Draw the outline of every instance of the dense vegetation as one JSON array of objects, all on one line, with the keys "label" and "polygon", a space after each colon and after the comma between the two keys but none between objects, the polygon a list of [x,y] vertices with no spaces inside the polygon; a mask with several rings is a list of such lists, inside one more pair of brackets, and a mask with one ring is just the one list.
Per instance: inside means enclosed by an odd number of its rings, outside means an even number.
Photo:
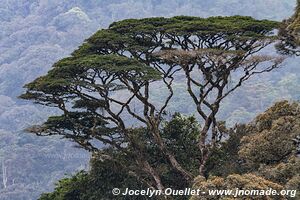
[{"label": "dense vegetation", "polygon": [[[218,147],[209,161],[208,165],[211,169],[208,180],[201,176],[195,178],[194,188],[199,188],[203,191],[210,189],[231,189],[235,188],[246,189],[263,189],[267,190],[271,187],[278,190],[287,189],[296,190],[300,189],[300,165],[299,155],[300,151],[299,132],[300,119],[299,104],[285,101],[277,103],[263,113],[257,116],[252,123],[238,125],[228,131],[229,138]],[[91,161],[91,172],[81,172],[72,177],[61,180],[53,193],[45,194],[39,200],[71,200],[114,199],[119,199],[110,193],[111,188],[118,187],[122,189],[128,187],[134,189],[146,187],[133,176],[129,176],[118,163],[104,162],[94,157]],[[177,114],[165,126],[165,131],[171,131],[176,137],[176,141],[182,141],[186,144],[192,144],[186,140],[190,135],[194,135],[196,130],[189,127],[197,127],[198,125],[193,117],[184,117]],[[186,149],[183,155],[189,155],[189,160],[184,157],[179,158],[189,166],[197,170],[191,158],[194,153],[194,149]],[[293,198],[285,197],[278,197],[278,199],[298,199],[299,195]],[[268,199],[267,197],[257,196],[250,199]],[[191,199],[208,199],[206,195],[201,197],[194,197]],[[167,173],[165,177],[177,177]],[[177,137],[182,134],[185,140]],[[220,199],[218,197],[210,197],[209,199]],[[179,188],[184,186],[181,180]],[[127,199],[121,195],[120,199]],[[137,199],[141,199],[144,197],[138,196]]]},{"label": "dense vegetation", "polygon": [[[281,161],[292,154],[296,144],[288,144],[298,137],[294,130],[292,136],[271,141],[272,146],[276,140],[283,147],[276,153],[266,143],[261,146],[267,150],[260,150],[255,145],[267,137],[283,134],[271,128],[273,118],[260,116],[259,127],[249,127],[253,134],[244,129],[238,136],[240,140],[230,144],[232,136],[236,130],[226,128],[226,122],[220,120],[218,114],[223,100],[254,76],[274,70],[283,62],[283,57],[266,54],[263,50],[274,43],[277,38],[273,31],[279,27],[278,22],[238,16],[201,18],[197,17],[180,16],[171,18],[157,18],[131,19],[113,23],[106,29],[99,30],[68,57],[56,62],[47,75],[38,78],[25,86],[28,90],[20,97],[50,107],[61,109],[61,115],[50,116],[45,123],[28,128],[29,131],[41,136],[60,135],[71,140],[81,147],[93,153],[93,170],[98,171],[106,188],[100,187],[94,195],[81,196],[85,185],[95,185],[89,181],[89,174],[81,173],[71,179],[63,180],[55,193],[43,196],[42,198],[61,198],[75,198],[79,199],[94,198],[102,199],[111,198],[108,187],[115,185],[114,178],[110,180],[109,175],[120,179],[116,180],[124,185],[155,188],[161,190],[165,188],[184,188],[192,185],[199,174],[203,182],[221,168],[215,166],[226,166],[236,158],[236,162],[242,159],[246,165],[229,168],[233,174],[223,171],[219,172],[222,176],[238,179],[255,179],[255,175],[249,174],[239,176],[234,174],[245,171],[252,172],[263,161],[267,164]],[[185,83],[186,93],[191,99],[198,116],[194,118],[183,118],[180,114],[176,114],[168,121],[168,113],[175,112],[169,108],[176,83]],[[284,102],[274,107],[281,114],[287,110],[293,113],[297,110]],[[83,186],[76,184],[79,188],[69,193],[74,181],[85,182]],[[243,145],[248,143],[244,149],[232,148],[225,150],[226,145]],[[160,87],[160,100],[155,99],[156,87]],[[266,180],[265,187],[269,187],[271,183]],[[259,160],[251,160],[251,154]],[[252,137],[256,131],[261,132]],[[236,155],[228,155],[229,151]],[[272,158],[273,154],[280,158]],[[258,176],[257,180],[264,180]],[[270,129],[272,133],[265,132]],[[116,171],[110,170],[116,167]],[[289,150],[283,148],[287,146]],[[271,151],[269,156],[267,151]]]},{"label": "dense vegetation", "polygon": [[288,19],[283,21],[282,26],[279,32],[279,36],[283,39],[283,42],[279,43],[277,47],[280,51],[281,52],[285,54],[300,55],[299,44],[300,46],[300,1],[298,0],[297,1],[297,7],[296,7],[294,15]]},{"label": "dense vegetation", "polygon": [[[84,168],[89,155],[83,151],[72,148],[72,144],[56,138],[37,138],[28,134],[24,134],[23,129],[29,125],[45,120],[48,115],[54,115],[55,109],[43,109],[39,106],[15,99],[21,93],[23,84],[45,73],[55,61],[69,54],[82,40],[100,27],[106,27],[113,21],[128,18],[136,18],[157,16],[191,15],[204,17],[215,15],[234,15],[239,14],[276,20],[281,20],[291,14],[295,2],[290,0],[271,0],[264,1],[260,0],[246,1],[241,0],[183,1],[178,0],[164,1],[134,1],[125,0],[103,1],[88,1],[76,0],[72,1],[11,0],[3,2],[0,6],[0,22],[1,26],[0,35],[1,56],[0,61],[0,111],[1,163],[6,169],[6,174],[0,174],[1,179],[7,178],[6,186],[1,184],[0,199],[35,199],[43,191],[51,190],[53,182],[61,177],[66,173],[70,173]],[[284,70],[277,70],[270,75],[266,74],[250,80],[248,84],[238,89],[238,93],[228,96],[223,103],[219,115],[220,119],[226,119],[226,125],[231,126],[238,122],[245,122],[250,120],[258,113],[262,111],[273,102],[281,98],[299,99],[299,76],[295,75],[299,72],[297,59],[289,59]],[[168,109],[178,111],[185,114],[196,113],[191,100],[185,93],[184,84],[175,84],[174,90],[177,95],[174,96]],[[157,100],[161,99],[159,91],[152,95]]]}]

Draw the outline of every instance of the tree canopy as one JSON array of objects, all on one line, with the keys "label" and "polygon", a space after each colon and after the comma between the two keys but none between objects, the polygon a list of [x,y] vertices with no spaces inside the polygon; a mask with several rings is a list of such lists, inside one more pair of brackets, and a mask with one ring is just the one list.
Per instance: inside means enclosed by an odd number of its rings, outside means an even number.
[{"label": "tree canopy", "polygon": [[[220,188],[225,189],[239,188],[242,189],[260,189],[277,188],[276,190],[288,189],[296,191],[299,187],[299,160],[299,114],[299,103],[284,101],[276,103],[264,112],[258,115],[253,122],[248,124],[238,125],[230,131],[230,138],[222,143],[210,159],[210,167],[214,169],[210,172],[210,178],[206,180],[200,177],[196,180],[195,187],[204,190]],[[294,197],[282,196],[272,197],[272,199],[291,199],[300,197],[294,192]],[[263,196],[251,196],[251,199],[269,199],[269,197]],[[191,199],[207,199],[207,196],[198,198],[196,197]],[[216,199],[226,199],[226,197],[216,197]],[[245,197],[241,196],[237,199],[242,199]]]},{"label": "tree canopy", "polygon": [[[228,139],[223,141],[211,156],[207,167],[211,169],[208,177],[198,176],[193,180],[193,187],[202,191],[208,192],[210,190],[234,190],[237,188],[240,190],[262,190],[266,191],[271,188],[278,192],[284,189],[292,191],[289,195],[264,196],[259,194],[247,196],[252,199],[294,199],[300,196],[295,192],[300,189],[299,140],[299,118],[300,120],[299,103],[283,101],[275,104],[267,110],[256,117],[254,121],[247,124],[239,124],[229,130]],[[115,198],[126,199],[128,196],[117,196],[113,197],[109,192],[111,188],[117,187],[122,190],[127,187],[133,188],[146,187],[133,176],[129,176],[119,164],[108,161],[102,161],[93,156],[91,163],[91,170],[88,172],[81,172],[72,177],[64,179],[58,184],[54,192],[44,194],[40,199],[41,200],[105,199]],[[164,126],[163,133],[164,137],[168,139],[170,146],[178,149],[178,159],[191,169],[196,169],[197,165],[192,158],[196,157],[195,153],[198,149],[193,149],[193,139],[198,130],[195,118],[191,117],[184,117],[181,115],[177,114]],[[159,169],[164,171],[165,181],[169,181],[172,188],[184,188],[183,183],[180,177],[171,175],[169,169],[166,169],[166,163],[159,159]],[[241,193],[237,197],[222,195],[217,195],[211,196],[206,193],[205,195],[187,197],[179,196],[178,199],[202,200],[213,199],[244,199],[248,197]],[[138,195],[136,199],[159,199],[159,197],[150,198]],[[132,161],[128,157],[124,160],[128,166]],[[150,157],[161,156],[155,153]],[[155,149],[152,148],[149,152],[155,152]],[[284,120],[288,120],[291,122],[283,123]],[[262,139],[258,142],[257,137]],[[282,139],[284,142],[277,142]],[[136,198],[135,196],[129,198]]]},{"label": "tree canopy", "polygon": [[[84,168],[88,165],[89,153],[82,149],[73,148],[73,143],[66,140],[58,140],[56,136],[37,138],[35,135],[24,133],[24,127],[44,121],[50,115],[54,115],[55,109],[33,104],[29,101],[24,101],[16,98],[25,90],[21,87],[37,77],[46,74],[54,62],[69,55],[84,39],[88,37],[99,28],[106,28],[111,22],[131,18],[141,18],[155,16],[171,17],[177,15],[189,15],[205,17],[211,16],[248,15],[258,19],[268,19],[280,21],[290,15],[297,1],[287,0],[253,0],[249,1],[241,0],[151,0],[147,1],[139,0],[92,0],[88,1],[82,0],[63,1],[57,0],[46,1],[34,0],[11,0],[0,3],[0,22],[1,26],[0,35],[1,56],[0,61],[0,119],[1,157],[7,168],[7,189],[0,185],[0,199],[7,200],[36,199],[43,191],[51,191],[54,183],[65,175]],[[219,119],[226,120],[227,125],[232,126],[237,122],[245,123],[276,101],[284,97],[290,99],[299,99],[299,70],[297,58],[290,58],[285,63],[286,67],[250,80],[240,90],[224,99],[219,115]],[[186,115],[193,114],[195,110],[190,98],[185,92],[185,81],[177,81],[174,85],[174,96],[168,106],[168,110],[175,110]],[[163,98],[165,90],[153,91],[153,100],[157,101]]]}]

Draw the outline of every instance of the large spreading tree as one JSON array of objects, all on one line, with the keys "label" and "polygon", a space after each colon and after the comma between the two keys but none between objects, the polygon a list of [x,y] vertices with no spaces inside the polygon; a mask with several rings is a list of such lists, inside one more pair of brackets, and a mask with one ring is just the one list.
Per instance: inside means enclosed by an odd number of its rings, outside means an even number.
[{"label": "large spreading tree", "polygon": [[[247,124],[239,124],[229,129],[229,136],[226,140],[222,141],[219,147],[215,149],[213,154],[209,159],[207,168],[211,168],[208,179],[202,176],[195,177],[193,187],[202,191],[207,192],[203,195],[189,196],[174,196],[174,199],[206,200],[210,199],[222,200],[235,199],[240,200],[251,199],[263,200],[278,199],[282,200],[291,199],[300,199],[300,194],[296,194],[300,187],[300,137],[299,133],[300,127],[300,106],[298,102],[281,101],[275,104],[264,112],[260,114],[251,122]],[[84,200],[107,199],[159,199],[159,196],[152,197],[142,196],[115,196],[113,197],[110,190],[115,187],[120,188],[123,192],[125,188],[138,189],[147,187],[133,177],[128,175],[119,164],[93,158],[91,161],[91,169],[88,173],[81,172],[70,178],[60,180],[53,192],[44,194],[41,196],[40,200]],[[194,117],[186,117],[176,114],[165,126],[162,132],[163,135],[182,133],[182,138],[176,137],[178,143],[171,145],[175,147],[181,142],[185,143],[189,139],[194,139],[190,136],[197,134],[197,124]],[[250,196],[240,195],[236,197],[223,195],[208,195],[209,191],[218,190],[235,190],[237,187],[240,190],[263,190],[267,191],[271,188],[278,191],[285,189],[290,191],[287,195],[269,195],[263,196],[258,194],[254,194]],[[190,148],[177,154],[177,158],[191,166],[195,165],[189,158],[194,156],[186,153],[196,151]],[[178,176],[178,186],[171,185],[172,188],[185,188]],[[175,178],[177,177],[170,174],[164,177]],[[126,158],[129,166],[131,161]],[[163,163],[159,165],[162,167]]]},{"label": "large spreading tree", "polygon": [[[28,90],[21,97],[49,107],[56,107],[61,111],[61,115],[50,117],[44,124],[32,127],[28,130],[39,135],[61,135],[72,140],[104,161],[118,162],[131,175],[145,185],[153,188],[164,189],[169,182],[178,183],[178,179],[172,182],[163,177],[167,170],[172,171],[185,183],[190,184],[198,174],[204,175],[208,174],[207,162],[213,151],[225,137],[227,130],[224,123],[219,120],[217,115],[224,98],[232,93],[246,81],[255,75],[270,71],[278,67],[284,59],[273,55],[266,55],[264,49],[273,44],[277,39],[273,32],[280,26],[278,22],[263,20],[256,20],[250,17],[235,16],[229,17],[215,17],[205,18],[182,16],[170,18],[161,18],[130,19],[113,23],[106,29],[100,30],[89,38],[70,56],[55,63],[47,75],[38,78],[25,86]],[[175,93],[174,87],[175,83],[185,83],[187,93],[191,98],[199,117],[198,127],[184,140],[180,132],[169,133],[165,129],[166,114],[170,103]],[[197,171],[187,163],[187,159],[196,165]],[[162,91],[159,100],[155,97],[155,91]],[[122,156],[126,161],[131,160],[130,164],[122,164]]]}]

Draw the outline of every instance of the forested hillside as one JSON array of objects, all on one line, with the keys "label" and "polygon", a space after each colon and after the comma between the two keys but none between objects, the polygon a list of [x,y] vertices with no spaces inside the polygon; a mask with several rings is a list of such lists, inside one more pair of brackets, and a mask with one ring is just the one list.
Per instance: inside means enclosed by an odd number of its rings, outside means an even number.
[{"label": "forested hillside", "polygon": [[[89,159],[89,154],[82,150],[73,147],[72,143],[56,138],[39,138],[23,131],[27,126],[47,120],[47,116],[56,114],[58,111],[29,103],[17,98],[25,90],[21,88],[25,84],[46,73],[55,62],[68,55],[81,44],[83,40],[100,28],[105,28],[114,21],[129,18],[140,18],[158,16],[170,17],[177,15],[188,15],[205,17],[219,15],[248,15],[260,19],[281,20],[292,15],[296,2],[291,0],[260,0],[244,1],[240,0],[186,1],[177,0],[169,1],[160,0],[144,1],[119,0],[109,1],[85,1],[81,0],[61,1],[32,0],[28,1],[7,0],[0,5],[0,23],[2,28],[0,32],[0,135],[1,164],[4,170],[0,177],[3,181],[1,185],[0,199],[35,199],[43,192],[52,190],[54,182],[66,175],[87,167]],[[284,68],[275,70],[271,73],[258,76],[243,87],[239,88],[235,95],[228,96],[221,106],[220,118],[226,119],[229,128],[238,122],[247,122],[278,100],[283,99],[299,100],[300,96],[299,86],[300,82],[298,65],[299,59],[295,58],[288,58],[284,64]],[[185,95],[176,95],[167,109],[189,115],[195,113],[190,97]],[[182,94],[185,89],[183,85],[177,84],[174,88],[177,94]],[[157,92],[152,96],[158,100],[161,99],[161,92]],[[266,50],[272,53],[276,51],[272,48]]]}]

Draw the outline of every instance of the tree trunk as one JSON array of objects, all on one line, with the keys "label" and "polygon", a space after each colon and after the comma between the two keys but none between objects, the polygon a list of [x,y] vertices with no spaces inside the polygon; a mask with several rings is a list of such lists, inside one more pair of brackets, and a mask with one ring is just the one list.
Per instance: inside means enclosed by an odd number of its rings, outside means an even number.
[{"label": "tree trunk", "polygon": [[162,152],[167,158],[173,168],[177,171],[183,176],[185,180],[189,182],[193,180],[193,175],[189,172],[184,169],[178,162],[174,155],[170,152],[168,150],[165,146],[163,141],[162,140],[162,139],[158,130],[155,130],[154,132],[154,136],[156,141],[159,146],[159,147]]}]

